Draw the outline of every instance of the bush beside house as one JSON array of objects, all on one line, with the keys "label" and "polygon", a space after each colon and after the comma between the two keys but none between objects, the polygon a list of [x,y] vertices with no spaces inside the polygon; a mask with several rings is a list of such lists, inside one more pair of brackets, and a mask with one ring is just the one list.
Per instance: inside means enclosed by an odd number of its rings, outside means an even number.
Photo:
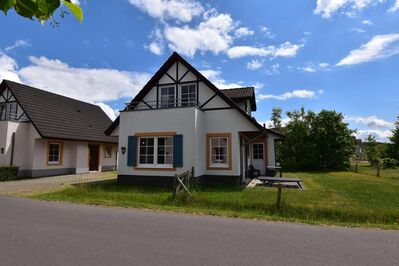
[{"label": "bush beside house", "polygon": [[17,179],[17,175],[18,173],[19,167],[15,166],[0,166],[0,181],[4,181],[13,180]]}]

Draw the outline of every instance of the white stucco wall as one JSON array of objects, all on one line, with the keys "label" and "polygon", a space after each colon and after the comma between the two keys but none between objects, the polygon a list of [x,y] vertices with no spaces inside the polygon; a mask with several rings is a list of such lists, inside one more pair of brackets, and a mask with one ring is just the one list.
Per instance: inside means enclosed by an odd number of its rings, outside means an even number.
[{"label": "white stucco wall", "polygon": [[8,121],[0,121],[0,149],[4,147],[4,153],[0,155],[0,164],[7,165],[11,164],[11,150],[12,136],[14,132],[15,134],[14,153],[13,164],[17,166],[22,170],[30,169],[32,164],[32,156],[30,156],[33,150],[33,144],[35,138],[39,137],[37,132],[31,123],[23,123]]},{"label": "white stucco wall", "polygon": [[119,159],[118,172],[122,175],[147,175],[168,176],[172,176],[176,173],[180,173],[191,168],[194,164],[194,158],[195,134],[194,130],[195,126],[195,118],[196,108],[192,107],[186,107],[188,108],[166,109],[161,109],[142,111],[138,111],[122,112],[120,115],[120,124],[119,147],[127,147],[128,136],[132,136],[137,133],[160,132],[175,132],[183,135],[183,167],[176,169],[176,172],[172,171],[160,171],[140,170],[127,166],[127,152],[124,154],[119,154]]}]

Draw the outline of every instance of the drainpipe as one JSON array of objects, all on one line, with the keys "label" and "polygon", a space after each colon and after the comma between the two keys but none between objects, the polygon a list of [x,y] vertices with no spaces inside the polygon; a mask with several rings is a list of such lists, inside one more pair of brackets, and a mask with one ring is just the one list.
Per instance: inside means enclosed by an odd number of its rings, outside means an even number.
[{"label": "drainpipe", "polygon": [[11,155],[10,164],[12,167],[14,159],[14,154],[15,138],[15,131],[12,135],[11,142]]}]

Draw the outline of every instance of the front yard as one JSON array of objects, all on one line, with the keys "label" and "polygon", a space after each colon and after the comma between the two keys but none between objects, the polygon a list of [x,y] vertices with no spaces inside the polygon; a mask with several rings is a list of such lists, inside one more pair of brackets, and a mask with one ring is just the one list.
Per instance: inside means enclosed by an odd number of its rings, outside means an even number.
[{"label": "front yard", "polygon": [[98,184],[79,185],[60,191],[35,195],[30,197],[45,200],[52,200],[88,204],[134,208],[140,208],[224,216],[284,221],[289,221],[318,224],[370,227],[389,229],[399,229],[399,176],[379,178],[373,176],[348,172],[308,173],[287,173],[286,176],[299,177],[303,179],[305,190],[282,189],[283,206],[279,210],[275,208],[276,188],[253,188],[241,189],[233,187],[199,188],[193,192],[193,197],[182,195],[173,201],[171,191],[166,189],[143,187],[131,187],[119,185],[114,181]]}]

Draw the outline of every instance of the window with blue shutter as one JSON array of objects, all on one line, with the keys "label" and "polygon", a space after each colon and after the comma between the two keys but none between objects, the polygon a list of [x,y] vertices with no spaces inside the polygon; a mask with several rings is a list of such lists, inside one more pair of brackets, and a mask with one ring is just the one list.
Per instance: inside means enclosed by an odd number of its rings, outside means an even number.
[{"label": "window with blue shutter", "polygon": [[128,136],[128,140],[127,159],[127,165],[130,166],[136,166],[137,164],[137,137],[135,136]]},{"label": "window with blue shutter", "polygon": [[173,137],[173,167],[183,167],[183,135],[176,135],[174,136]]}]

